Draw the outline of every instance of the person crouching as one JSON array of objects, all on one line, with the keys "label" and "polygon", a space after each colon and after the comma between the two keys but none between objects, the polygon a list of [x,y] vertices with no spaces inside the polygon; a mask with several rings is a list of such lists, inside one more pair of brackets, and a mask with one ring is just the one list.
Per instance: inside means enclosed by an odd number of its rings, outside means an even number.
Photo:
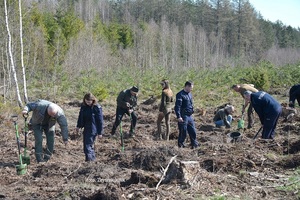
[{"label": "person crouching", "polygon": [[215,123],[216,127],[220,128],[222,126],[226,126],[224,127],[229,128],[231,127],[231,123],[233,118],[231,114],[234,112],[234,107],[231,105],[227,105],[226,107],[218,110],[215,115],[213,119],[214,123]]}]

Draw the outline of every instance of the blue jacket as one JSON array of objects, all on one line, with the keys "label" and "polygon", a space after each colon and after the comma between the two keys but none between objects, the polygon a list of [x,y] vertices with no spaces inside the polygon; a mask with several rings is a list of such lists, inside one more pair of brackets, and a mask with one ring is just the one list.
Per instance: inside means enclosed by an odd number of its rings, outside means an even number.
[{"label": "blue jacket", "polygon": [[77,123],[77,127],[80,128],[84,128],[84,133],[89,133],[93,135],[101,135],[103,130],[103,118],[102,109],[100,105],[98,104],[93,106],[81,105],[81,106]]},{"label": "blue jacket", "polygon": [[193,105],[192,94],[190,93],[188,93],[183,90],[182,90],[176,94],[176,97],[175,108],[174,108],[177,118],[180,118],[184,116],[185,115],[191,116],[194,112]]},{"label": "blue jacket", "polygon": [[292,101],[294,103],[296,99],[300,96],[300,84],[295,84],[297,85],[292,86],[289,92],[290,94],[289,101]]},{"label": "blue jacket", "polygon": [[267,117],[276,116],[279,114],[277,113],[281,113],[281,107],[280,103],[276,100],[269,94],[263,91],[258,91],[260,92],[252,93],[251,96],[251,101],[252,105],[259,117],[262,124]]}]

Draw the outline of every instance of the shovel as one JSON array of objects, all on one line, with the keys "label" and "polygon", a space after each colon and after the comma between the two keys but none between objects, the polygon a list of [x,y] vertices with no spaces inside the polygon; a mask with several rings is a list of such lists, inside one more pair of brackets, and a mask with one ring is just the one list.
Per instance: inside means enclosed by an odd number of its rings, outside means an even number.
[{"label": "shovel", "polygon": [[27,122],[28,114],[23,114],[25,126],[24,127],[25,142],[24,151],[24,155],[22,157],[23,164],[24,163],[28,165],[30,164],[30,157],[31,156],[27,155],[27,142],[28,130],[28,126]]},{"label": "shovel", "polygon": [[121,120],[120,127],[120,131],[121,145],[121,151],[124,152],[124,139],[122,129],[122,122]]},{"label": "shovel", "polygon": [[244,122],[245,124],[244,119],[244,113],[245,101],[244,99],[244,104],[242,105],[243,109],[242,115],[241,118],[238,122],[238,130],[243,129],[244,129]]},{"label": "shovel", "polygon": [[244,129],[244,122],[245,124],[243,117],[244,119],[244,114],[243,112],[241,118],[238,122],[238,130],[243,129]]},{"label": "shovel", "polygon": [[17,125],[18,116],[14,115],[13,117],[12,115],[12,120],[14,123],[14,124],[16,135],[18,150],[18,156],[20,164],[18,165],[16,165],[17,174],[20,175],[24,175],[27,171],[27,164],[23,164],[22,160],[22,156],[20,150],[20,142],[18,130],[18,123]]},{"label": "shovel", "polygon": [[262,125],[256,134],[253,138],[253,140],[255,140],[261,130],[262,130],[263,126]]}]

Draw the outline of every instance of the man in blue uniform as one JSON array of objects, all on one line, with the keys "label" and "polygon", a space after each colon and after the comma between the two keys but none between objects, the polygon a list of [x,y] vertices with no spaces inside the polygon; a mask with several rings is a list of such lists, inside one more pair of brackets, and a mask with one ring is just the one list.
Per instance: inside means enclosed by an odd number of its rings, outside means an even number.
[{"label": "man in blue uniform", "polygon": [[289,106],[293,108],[294,108],[295,104],[295,100],[297,99],[298,104],[300,107],[300,84],[295,84],[297,85],[293,85],[290,90],[289,93]]},{"label": "man in blue uniform", "polygon": [[196,140],[196,133],[194,120],[192,116],[194,112],[192,96],[191,92],[193,88],[193,84],[190,80],[185,83],[184,89],[180,91],[180,92],[176,94],[175,111],[177,117],[179,130],[178,145],[181,148],[185,147],[184,141],[185,141],[187,131],[189,135],[191,143],[191,148],[195,148],[199,146],[198,142]]},{"label": "man in blue uniform", "polygon": [[261,123],[263,126],[262,138],[265,139],[274,139],[276,125],[282,111],[282,108],[279,102],[274,99],[271,95],[263,91],[258,91],[260,92],[253,93],[250,91],[245,91],[244,96],[247,101],[251,102],[251,105],[252,103],[254,109],[258,115]]}]

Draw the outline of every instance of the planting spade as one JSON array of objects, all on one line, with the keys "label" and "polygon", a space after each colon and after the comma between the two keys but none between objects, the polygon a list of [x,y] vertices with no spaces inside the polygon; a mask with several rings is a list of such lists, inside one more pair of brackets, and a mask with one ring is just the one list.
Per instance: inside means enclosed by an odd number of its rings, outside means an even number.
[{"label": "planting spade", "polygon": [[30,163],[30,157],[31,156],[27,155],[27,142],[28,130],[28,126],[27,122],[28,114],[26,113],[27,114],[23,114],[24,120],[25,125],[24,126],[25,144],[24,149],[24,155],[22,155],[22,159],[23,163],[27,164],[28,166]]},{"label": "planting spade", "polygon": [[20,142],[18,130],[18,125],[17,123],[18,117],[19,116],[15,115],[13,117],[12,115],[12,120],[14,123],[15,130],[16,134],[17,143],[18,151],[18,156],[20,164],[18,165],[16,165],[17,174],[20,175],[24,175],[27,171],[27,164],[23,164],[22,160],[22,156],[20,150]]}]

